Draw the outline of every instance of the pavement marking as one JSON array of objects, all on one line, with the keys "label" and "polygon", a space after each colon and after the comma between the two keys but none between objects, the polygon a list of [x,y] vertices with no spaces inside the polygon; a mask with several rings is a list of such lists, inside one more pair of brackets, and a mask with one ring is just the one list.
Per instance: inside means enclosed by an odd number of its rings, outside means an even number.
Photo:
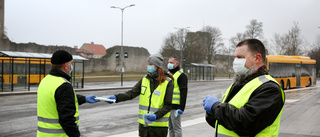
[{"label": "pavement marking", "polygon": [[319,87],[320,86],[315,86],[317,87],[307,87],[299,88],[291,89],[287,90],[289,89],[283,91],[286,92],[287,92],[299,90],[312,89]]},{"label": "pavement marking", "polygon": [[[200,117],[195,119],[184,121],[181,123],[182,127],[186,127],[191,126],[198,124],[204,123],[206,122],[204,117]],[[139,134],[138,131],[130,131],[132,132],[128,132],[114,135],[108,136],[105,137],[122,137],[126,136],[133,137],[138,137]]]}]

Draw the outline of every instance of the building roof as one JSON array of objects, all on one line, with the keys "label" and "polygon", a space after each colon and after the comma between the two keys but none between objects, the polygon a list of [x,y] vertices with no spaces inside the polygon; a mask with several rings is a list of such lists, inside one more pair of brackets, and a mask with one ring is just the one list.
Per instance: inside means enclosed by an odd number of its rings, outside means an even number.
[{"label": "building roof", "polygon": [[98,54],[105,55],[106,53],[106,49],[103,45],[97,44],[84,43],[84,45],[85,45],[90,49],[93,54]]}]

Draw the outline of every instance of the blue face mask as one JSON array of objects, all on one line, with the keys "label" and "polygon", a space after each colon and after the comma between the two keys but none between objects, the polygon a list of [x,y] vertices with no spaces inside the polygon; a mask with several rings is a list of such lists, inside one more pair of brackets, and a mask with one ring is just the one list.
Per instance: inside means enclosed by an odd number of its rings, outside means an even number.
[{"label": "blue face mask", "polygon": [[155,66],[153,65],[147,65],[147,69],[149,73],[152,73],[156,71]]},{"label": "blue face mask", "polygon": [[174,64],[170,63],[168,63],[167,67],[169,70],[174,69]]},{"label": "blue face mask", "polygon": [[71,74],[73,70],[73,65],[71,63],[71,71],[70,69],[69,74]]}]

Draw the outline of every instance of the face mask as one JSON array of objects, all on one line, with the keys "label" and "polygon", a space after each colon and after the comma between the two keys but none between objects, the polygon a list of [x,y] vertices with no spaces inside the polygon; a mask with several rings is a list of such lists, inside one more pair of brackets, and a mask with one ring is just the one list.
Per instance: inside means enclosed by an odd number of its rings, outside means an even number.
[{"label": "face mask", "polygon": [[233,64],[233,68],[236,74],[241,75],[242,75],[248,72],[249,69],[245,67],[245,64],[247,59],[243,59],[235,58]]},{"label": "face mask", "polygon": [[167,68],[171,70],[172,69],[174,69],[174,64],[170,63],[168,63]]},{"label": "face mask", "polygon": [[69,74],[71,74],[73,70],[73,65],[71,63],[71,71],[70,69]]},{"label": "face mask", "polygon": [[155,72],[156,70],[154,66],[155,65],[148,65],[147,68],[148,72],[151,73]]},{"label": "face mask", "polygon": [[[244,58],[235,58],[234,62],[233,63],[233,68],[236,74],[241,75],[246,74],[249,70],[250,69],[256,65],[257,64],[255,64],[249,68],[249,69],[245,67],[245,64],[247,59]],[[248,58],[249,59],[255,56],[252,56]]]}]

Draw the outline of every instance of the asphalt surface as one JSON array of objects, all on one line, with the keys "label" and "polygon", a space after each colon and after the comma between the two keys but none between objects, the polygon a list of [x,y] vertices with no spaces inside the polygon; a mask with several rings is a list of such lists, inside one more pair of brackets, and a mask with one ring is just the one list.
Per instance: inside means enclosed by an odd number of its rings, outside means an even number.
[{"label": "asphalt surface", "polygon": [[[120,103],[110,104],[104,102],[100,102],[93,104],[86,103],[79,107],[80,119],[80,130],[83,137],[133,137],[138,136],[138,124],[137,120],[138,106],[138,97],[132,100]],[[279,137],[313,137],[320,136],[320,100],[319,102],[320,94],[319,86],[316,85],[311,87],[290,89],[285,91],[286,95],[286,101],[281,121],[280,132]],[[37,124],[36,105],[36,87],[29,91],[20,91],[1,93],[0,96],[0,137],[27,137],[36,136]],[[233,81],[221,78],[213,81],[190,81],[186,109],[182,117],[183,137],[210,137],[214,136],[214,129],[209,126],[205,121],[204,116],[204,111],[202,105],[202,101],[205,96],[211,94],[221,98],[221,94],[224,93],[227,88]],[[88,95],[93,94],[100,97],[107,97],[111,95],[129,90],[137,81],[124,81],[122,88],[119,82],[86,83],[84,89],[76,89],[77,94]]]}]

